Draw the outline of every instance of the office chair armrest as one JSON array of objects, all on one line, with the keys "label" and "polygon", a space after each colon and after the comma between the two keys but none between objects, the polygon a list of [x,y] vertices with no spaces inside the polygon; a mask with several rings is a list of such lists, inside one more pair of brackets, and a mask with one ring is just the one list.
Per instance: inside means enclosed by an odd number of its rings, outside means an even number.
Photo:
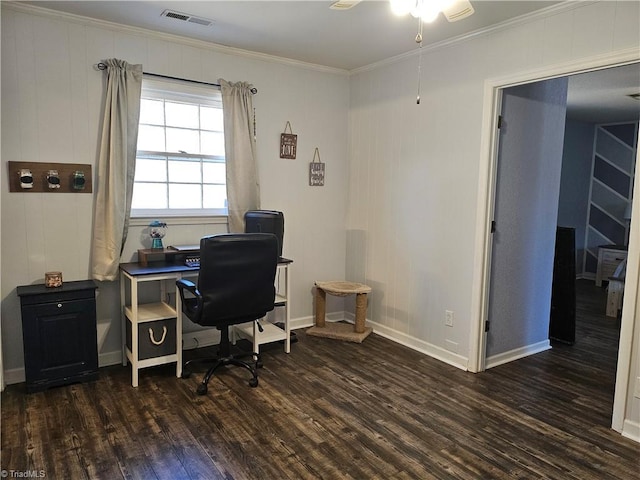
[{"label": "office chair armrest", "polygon": [[[184,313],[193,320],[195,316],[199,316],[202,311],[203,298],[194,282],[184,279],[176,280],[176,285],[178,289]],[[194,296],[191,298],[185,298],[185,290]]]},{"label": "office chair armrest", "polygon": [[185,279],[180,279],[176,281],[177,288],[178,287],[182,293],[183,289],[188,291],[195,295],[197,291],[197,287],[195,283],[189,280]]}]

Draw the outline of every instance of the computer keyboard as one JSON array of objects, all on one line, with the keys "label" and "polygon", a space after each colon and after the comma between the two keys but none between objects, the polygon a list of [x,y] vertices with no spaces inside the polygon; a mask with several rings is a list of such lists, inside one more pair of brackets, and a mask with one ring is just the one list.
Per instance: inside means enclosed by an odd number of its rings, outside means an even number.
[{"label": "computer keyboard", "polygon": [[200,266],[200,257],[188,257],[184,259],[184,264],[189,267],[195,268],[199,268]]}]

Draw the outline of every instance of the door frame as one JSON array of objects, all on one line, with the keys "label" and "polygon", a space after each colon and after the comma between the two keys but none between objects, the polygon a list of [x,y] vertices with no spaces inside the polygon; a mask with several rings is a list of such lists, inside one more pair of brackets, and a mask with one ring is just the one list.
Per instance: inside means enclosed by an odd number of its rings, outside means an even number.
[{"label": "door frame", "polygon": [[[492,240],[491,224],[494,214],[497,171],[498,136],[497,121],[501,108],[503,90],[510,87],[549,79],[636,63],[640,61],[640,52],[636,48],[576,61],[568,62],[548,67],[484,80],[483,113],[480,152],[473,274],[473,285],[469,342],[468,370],[475,373],[484,371],[486,367],[486,335],[484,326],[487,318],[490,283]],[[640,216],[631,219],[628,268],[622,319],[613,410],[612,429],[622,432],[630,372],[635,307],[638,300],[638,252],[640,248]],[[633,208],[636,212],[640,211],[640,195],[634,195]],[[640,168],[636,168],[634,184],[640,184]]]}]

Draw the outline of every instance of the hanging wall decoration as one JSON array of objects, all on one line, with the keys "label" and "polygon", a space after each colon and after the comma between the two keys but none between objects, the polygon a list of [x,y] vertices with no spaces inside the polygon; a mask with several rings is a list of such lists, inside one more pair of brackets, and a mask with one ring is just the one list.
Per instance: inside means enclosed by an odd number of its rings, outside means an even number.
[{"label": "hanging wall decoration", "polygon": [[325,164],[320,162],[320,157],[319,150],[316,146],[314,153],[314,156],[312,161],[309,166],[309,186],[324,186],[325,172]]},{"label": "hanging wall decoration", "polygon": [[[297,139],[297,135],[292,133],[291,125],[288,120],[285,127],[285,132],[281,134],[280,151],[280,158],[289,159],[296,159]],[[290,133],[286,133],[288,127]]]}]

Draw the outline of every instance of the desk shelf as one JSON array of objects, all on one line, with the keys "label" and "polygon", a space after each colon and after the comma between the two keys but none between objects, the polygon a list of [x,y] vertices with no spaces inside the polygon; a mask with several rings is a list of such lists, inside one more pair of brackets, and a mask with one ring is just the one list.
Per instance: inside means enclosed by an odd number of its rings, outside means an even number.
[{"label": "desk shelf", "polygon": [[120,280],[122,316],[122,360],[123,366],[130,362],[132,371],[132,386],[138,387],[139,369],[176,362],[176,377],[182,377],[182,326],[180,305],[173,306],[163,301],[139,304],[138,293],[139,284],[143,282],[156,282],[160,287],[160,298],[165,299],[169,290],[176,291],[175,282],[183,273],[172,268],[157,269],[148,265],[122,264],[120,268]]},{"label": "desk shelf", "polygon": [[[138,323],[154,321],[170,318],[176,318],[177,314],[176,310],[165,302],[156,302],[158,303],[140,304],[138,306],[138,311],[136,321]],[[130,320],[134,318],[134,314],[131,306],[125,306],[125,315]]]},{"label": "desk shelf", "polygon": [[[276,287],[275,308],[284,308],[284,320],[282,328],[272,323],[265,319],[259,320],[264,330],[260,332],[255,322],[251,322],[234,326],[232,332],[234,344],[237,338],[243,338],[253,343],[253,352],[259,353],[260,345],[271,343],[278,341],[284,341],[284,349],[285,353],[290,353],[290,308],[289,310],[290,274],[289,269],[291,261],[278,264]],[[283,283],[279,281],[281,273],[284,277]]]},{"label": "desk shelf", "polygon": [[[256,335],[257,345],[266,344],[287,339],[286,336],[285,330],[267,321],[260,321],[264,331],[261,332],[255,327],[257,331]],[[235,327],[235,333],[241,337],[249,340],[253,340],[254,332],[254,322],[250,322],[250,323],[239,325]]]}]

